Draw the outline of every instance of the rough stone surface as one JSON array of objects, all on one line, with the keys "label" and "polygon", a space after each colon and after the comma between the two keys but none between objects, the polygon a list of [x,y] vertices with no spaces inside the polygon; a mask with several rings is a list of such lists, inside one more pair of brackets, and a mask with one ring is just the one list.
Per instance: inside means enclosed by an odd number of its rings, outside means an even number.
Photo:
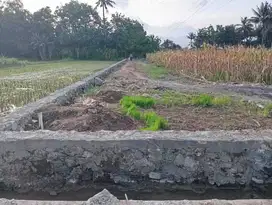
[{"label": "rough stone surface", "polygon": [[176,131],[151,132],[129,131],[82,133],[61,131],[57,132],[48,131],[26,132],[0,132],[0,183],[2,189],[27,192],[31,190],[38,191],[58,192],[83,188],[94,188],[103,181],[112,186],[123,186],[127,190],[149,190],[164,187],[171,189],[183,184],[194,186],[196,182],[208,186],[230,186],[251,185],[258,186],[272,183],[272,130],[255,131],[251,130],[244,131],[214,131],[198,132]]},{"label": "rough stone surface", "polygon": [[20,131],[24,130],[25,125],[31,118],[31,116],[34,112],[51,103],[56,103],[61,105],[70,104],[78,95],[82,93],[91,86],[99,86],[103,84],[103,80],[110,74],[115,71],[119,69],[124,65],[127,60],[123,60],[121,61],[90,76],[84,79],[62,89],[56,91],[48,96],[41,99],[35,102],[30,103],[19,109],[0,119],[0,130],[5,131]]},{"label": "rough stone surface", "polygon": [[120,203],[120,201],[108,191],[105,188],[103,191],[90,198],[91,199],[87,200],[88,201],[82,204],[84,205],[119,205]]}]

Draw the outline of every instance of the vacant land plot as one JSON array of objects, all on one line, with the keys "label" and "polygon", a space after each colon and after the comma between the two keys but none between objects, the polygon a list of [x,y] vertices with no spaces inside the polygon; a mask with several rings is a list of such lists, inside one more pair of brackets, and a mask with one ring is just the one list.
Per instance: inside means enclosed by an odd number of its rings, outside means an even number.
[{"label": "vacant land plot", "polygon": [[94,72],[106,67],[112,64],[114,62],[90,61],[59,61],[55,62],[51,62],[39,63],[28,65],[24,67],[18,67],[0,68],[0,113],[7,111],[15,107],[20,107],[25,104],[34,101],[43,97],[57,90],[73,83],[89,75]]},{"label": "vacant land plot", "polygon": [[[263,108],[258,107],[257,104],[237,100],[225,95],[219,94],[214,95],[210,93],[185,92],[179,89],[174,90],[162,84],[163,80],[154,80],[151,78],[160,79],[170,79],[175,77],[155,66],[150,66],[139,63],[129,63],[119,71],[113,74],[107,79],[102,87],[92,88],[85,95],[78,98],[74,104],[67,106],[50,105],[40,111],[44,116],[44,129],[55,130],[97,131],[100,130],[132,130],[136,129],[147,130],[160,130],[162,129],[195,131],[200,130],[229,130],[252,129],[269,129],[272,123],[272,119],[270,113],[272,106],[268,105]],[[26,130],[34,130],[39,129],[37,115],[33,115],[33,121],[28,124]]]}]

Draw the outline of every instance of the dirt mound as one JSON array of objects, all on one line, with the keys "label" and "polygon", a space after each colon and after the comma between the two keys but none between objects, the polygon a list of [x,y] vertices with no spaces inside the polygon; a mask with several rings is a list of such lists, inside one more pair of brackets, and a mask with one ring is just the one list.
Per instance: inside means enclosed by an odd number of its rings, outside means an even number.
[{"label": "dirt mound", "polygon": [[99,98],[102,101],[108,103],[119,103],[119,102],[125,94],[123,94],[125,93],[121,91],[107,90],[102,90],[98,92],[95,96]]},{"label": "dirt mound", "polygon": [[[39,111],[43,113],[44,129],[55,131],[60,130],[65,130],[69,131],[74,130],[79,132],[90,131],[108,130],[112,131],[123,130],[132,130],[137,129],[138,125],[134,120],[127,116],[125,116],[104,106],[103,103],[97,101],[89,99],[80,104],[81,103],[74,104],[70,106],[62,106],[52,105]],[[32,120],[32,123],[27,126],[25,130],[35,130],[39,129],[38,124],[38,120],[35,115]]]}]

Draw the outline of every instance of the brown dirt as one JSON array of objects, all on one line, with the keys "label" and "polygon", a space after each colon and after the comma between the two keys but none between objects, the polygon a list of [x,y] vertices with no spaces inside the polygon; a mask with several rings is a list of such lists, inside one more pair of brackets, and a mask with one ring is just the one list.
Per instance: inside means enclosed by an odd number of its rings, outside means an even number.
[{"label": "brown dirt", "polygon": [[95,94],[96,97],[102,101],[108,103],[118,103],[122,98],[125,95],[124,92],[120,91],[108,90],[102,90]]},{"label": "brown dirt", "polygon": [[206,107],[207,108],[184,105],[182,106],[174,107],[158,106],[157,105],[155,109],[158,114],[164,117],[168,120],[169,125],[169,129],[174,130],[202,131],[209,130],[230,130],[253,129],[271,129],[272,119],[270,118],[265,118],[256,114],[247,113],[247,111],[242,109],[230,107],[226,108]]},{"label": "brown dirt", "polygon": [[[90,131],[108,130],[112,131],[123,130],[134,130],[138,128],[139,123],[135,121],[129,117],[123,115],[118,112],[108,108],[108,104],[102,103],[92,99],[88,98],[82,102],[84,103],[77,103],[70,106],[62,106],[52,105],[39,111],[43,113],[44,129],[55,131],[58,130],[65,130],[69,131],[74,130],[79,132]],[[34,130],[38,129],[37,116],[33,117],[33,122],[26,127],[26,130]]]}]

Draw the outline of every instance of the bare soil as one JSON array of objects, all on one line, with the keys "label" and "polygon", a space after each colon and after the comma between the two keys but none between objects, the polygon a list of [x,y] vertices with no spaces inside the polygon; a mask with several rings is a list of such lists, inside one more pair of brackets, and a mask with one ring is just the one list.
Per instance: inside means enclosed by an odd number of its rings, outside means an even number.
[{"label": "bare soil", "polygon": [[169,128],[171,130],[183,130],[194,131],[217,130],[231,130],[254,129],[270,129],[272,124],[272,119],[263,117],[256,114],[247,113],[247,110],[242,110],[238,108],[226,107],[221,108],[217,107],[198,107],[186,105],[176,107],[156,106],[155,111],[166,119],[168,120]]},{"label": "bare soil", "polygon": [[[100,101],[95,100],[91,98],[87,98],[81,103],[77,103],[70,106],[65,106],[51,105],[39,111],[43,113],[44,129],[55,131],[60,130],[65,130],[69,131],[74,130],[79,132],[90,131],[95,132],[93,131],[108,130],[112,131],[123,130],[136,130],[140,123],[114,110],[115,105],[111,106]],[[29,124],[26,128],[26,130],[35,130],[39,129],[38,125],[38,121],[37,117],[33,117],[33,122]]]},{"label": "bare soil", "polygon": [[[50,105],[42,110],[45,129],[54,130],[73,130],[81,132],[86,131],[90,131],[109,130],[113,131],[120,130],[131,130],[138,129],[144,125],[140,122],[138,122],[127,116],[125,116],[118,110],[120,99],[125,95],[154,95],[151,91],[158,90],[163,92],[172,88],[165,86],[165,83],[149,79],[142,69],[138,69],[135,62],[129,62],[120,70],[112,74],[99,89],[99,90],[83,98],[78,98],[75,103],[69,106],[64,106]],[[230,130],[253,129],[270,129],[272,124],[272,118],[266,118],[239,107],[209,107],[205,108],[193,106],[181,105],[182,106],[169,107],[162,105],[157,105],[153,108],[157,113],[167,119],[169,123],[169,129],[174,130],[187,130],[191,131],[204,130]],[[34,130],[38,129],[38,124],[37,117],[33,116],[33,121],[27,126],[26,130]],[[172,87],[187,86],[187,80],[182,84],[178,82],[166,80],[165,82],[170,83]],[[190,87],[188,83],[188,88]]]}]

